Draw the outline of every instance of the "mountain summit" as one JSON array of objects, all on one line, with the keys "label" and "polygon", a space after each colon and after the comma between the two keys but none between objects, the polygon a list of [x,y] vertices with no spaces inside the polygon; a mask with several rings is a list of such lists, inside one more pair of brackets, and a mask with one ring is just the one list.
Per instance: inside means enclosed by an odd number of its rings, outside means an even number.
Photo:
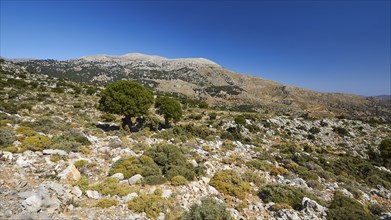
[{"label": "mountain summit", "polygon": [[374,116],[390,120],[391,110],[391,104],[384,99],[374,98],[368,98],[347,94],[323,93],[286,85],[256,77],[236,73],[222,67],[214,62],[204,58],[188,58],[170,59],[159,56],[153,56],[137,53],[130,53],[118,56],[110,55],[100,55],[86,56],[75,59],[63,60],[27,60],[19,59],[14,61],[36,72],[57,77],[65,77],[77,81],[90,82],[102,85],[115,81],[124,79],[138,81],[158,92],[182,95],[193,98],[202,99],[214,106],[223,108],[230,106],[236,109],[252,110],[264,112],[269,111],[278,112],[283,114],[296,115],[308,114],[315,115],[347,115],[358,117]]}]

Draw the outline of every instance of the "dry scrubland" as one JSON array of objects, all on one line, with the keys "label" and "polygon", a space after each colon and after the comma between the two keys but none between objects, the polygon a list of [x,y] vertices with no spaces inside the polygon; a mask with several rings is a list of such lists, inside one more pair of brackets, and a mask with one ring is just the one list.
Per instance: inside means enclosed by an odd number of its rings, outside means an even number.
[{"label": "dry scrubland", "polygon": [[101,88],[28,72],[24,67],[1,60],[0,85],[0,219],[34,218],[71,219],[330,219],[391,219],[391,160],[391,124],[345,119],[341,117],[321,117],[315,118],[304,115],[300,117],[270,113],[238,112],[214,109],[199,101],[185,98],[180,99],[184,114],[181,120],[169,128],[162,129],[163,118],[151,108],[142,125],[135,122],[138,132],[130,132],[120,128],[121,116],[100,112],[97,108]]}]

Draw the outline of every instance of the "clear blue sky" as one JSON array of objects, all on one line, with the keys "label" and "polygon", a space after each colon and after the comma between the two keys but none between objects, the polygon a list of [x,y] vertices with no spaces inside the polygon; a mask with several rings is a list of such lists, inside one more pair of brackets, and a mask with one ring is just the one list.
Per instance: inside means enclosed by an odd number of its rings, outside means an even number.
[{"label": "clear blue sky", "polygon": [[335,0],[305,1],[146,1],[8,1],[1,0],[1,13],[0,56],[11,58],[17,57],[65,59],[97,54],[111,54],[115,55],[136,52],[173,58],[182,57],[204,57],[210,59],[231,70],[241,73],[253,75],[283,83],[320,91],[353,93],[363,95],[391,94],[390,63],[390,1],[373,0],[369,1],[342,1]]}]

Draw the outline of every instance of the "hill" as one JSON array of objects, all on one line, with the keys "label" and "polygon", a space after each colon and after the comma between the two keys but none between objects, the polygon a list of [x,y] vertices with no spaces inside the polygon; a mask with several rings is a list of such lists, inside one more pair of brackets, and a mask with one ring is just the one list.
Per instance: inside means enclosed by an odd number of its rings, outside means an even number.
[{"label": "hill", "polygon": [[273,112],[298,116],[305,114],[313,116],[333,116],[341,115],[352,118],[364,118],[368,120],[382,120],[391,121],[391,103],[385,99],[367,98],[349,94],[323,93],[286,85],[256,77],[236,73],[226,69],[212,61],[202,58],[168,59],[163,57],[132,53],[119,56],[103,55],[87,56],[76,59],[64,60],[51,60],[19,59],[13,60],[32,71],[56,77],[63,77],[80,82],[91,82],[102,85],[121,79],[126,79],[138,81],[158,92],[175,94],[205,100],[211,105],[224,109],[228,107],[236,109],[251,110],[261,112]]}]

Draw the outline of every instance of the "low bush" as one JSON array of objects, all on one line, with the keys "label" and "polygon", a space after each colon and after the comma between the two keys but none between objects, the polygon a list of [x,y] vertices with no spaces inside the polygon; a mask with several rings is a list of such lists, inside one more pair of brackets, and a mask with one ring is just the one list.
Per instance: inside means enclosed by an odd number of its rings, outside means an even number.
[{"label": "low bush", "polygon": [[103,208],[108,208],[112,206],[117,206],[119,203],[117,199],[111,198],[101,198],[103,199],[99,199],[98,203],[94,206],[98,207]]},{"label": "low bush", "polygon": [[51,145],[52,141],[47,137],[42,135],[33,135],[35,136],[27,137],[27,138],[23,140],[22,145],[25,148],[29,150],[36,151],[41,151]]},{"label": "low bush", "polygon": [[244,199],[247,192],[251,190],[249,183],[244,181],[235,171],[231,170],[222,170],[224,171],[220,171],[216,172],[210,182],[210,185],[214,187],[220,192],[224,194],[236,197],[240,199]]},{"label": "low bush", "polygon": [[120,184],[118,179],[116,178],[107,178],[105,181],[88,187],[89,189],[98,191],[99,192],[104,195],[112,195],[125,196],[132,192],[133,190],[132,188],[126,185]]},{"label": "low bush", "polygon": [[260,189],[259,195],[262,200],[267,203],[270,202],[278,203],[282,204],[283,203],[287,204],[292,207],[296,210],[300,210],[303,208],[302,205],[302,201],[303,197],[307,197],[313,200],[315,200],[319,203],[322,203],[316,196],[308,192],[303,189],[294,187],[290,187],[285,185],[273,184],[269,184]]},{"label": "low bush", "polygon": [[25,136],[32,136],[38,134],[38,133],[31,128],[29,127],[23,126],[21,126],[17,128],[16,131],[18,133]]},{"label": "low bush", "polygon": [[179,176],[173,176],[175,177],[171,178],[171,184],[175,186],[183,185],[187,185],[188,182],[186,178],[182,176],[178,175]]},{"label": "low bush", "polygon": [[173,145],[157,145],[159,146],[154,146],[146,150],[144,154],[152,158],[155,163],[161,168],[163,174],[170,180],[174,177],[180,175],[184,177],[190,181],[194,180],[196,173],[195,169],[191,164],[187,162],[180,148]]},{"label": "low bush", "polygon": [[345,196],[340,192],[337,191],[334,196],[334,198],[331,203],[329,207],[329,209],[327,213],[327,219],[334,220],[348,219],[357,220],[376,219],[374,215],[364,208],[360,203],[353,199]]},{"label": "low bush", "polygon": [[87,164],[87,161],[85,160],[79,160],[75,162],[74,165],[77,169],[79,169],[83,167]]},{"label": "low bush", "polygon": [[82,146],[87,146],[91,144],[87,138],[80,132],[74,129],[70,129],[59,136],[54,137],[53,140],[54,144],[50,147],[53,149],[60,149],[69,152],[79,152]]},{"label": "low bush", "polygon": [[134,198],[127,203],[129,209],[135,212],[140,213],[145,212],[147,216],[147,217],[151,218],[156,219],[163,210],[166,202],[166,200],[161,197],[158,193],[154,194],[144,194]]},{"label": "low bush", "polygon": [[68,157],[67,159],[67,156],[64,155],[54,154],[50,156],[50,161],[55,162],[57,162],[61,160],[66,161],[67,161]]},{"label": "low bush", "polygon": [[2,127],[0,127],[0,148],[1,148],[9,147],[15,140],[16,142],[15,132],[12,130],[8,128]]},{"label": "low bush", "polygon": [[125,178],[129,178],[133,176],[133,175],[140,174],[144,177],[160,175],[161,177],[162,173],[159,167],[153,160],[153,159],[147,156],[144,155],[139,158],[134,157],[130,157],[122,158],[116,161],[112,166],[109,172],[110,176],[116,173],[123,173]]},{"label": "low bush", "polygon": [[220,203],[214,199],[212,198],[207,197],[201,199],[201,204],[195,203],[190,207],[189,211],[188,211],[184,213],[183,214],[180,219],[183,220],[199,220],[203,219],[208,220],[232,220],[233,218],[230,214],[230,213],[227,209],[225,204]]},{"label": "low bush", "polygon": [[349,133],[347,129],[342,127],[333,127],[333,131],[342,137],[347,136],[349,136]]},{"label": "low bush", "polygon": [[103,121],[107,122],[111,122],[116,120],[116,116],[112,114],[109,113],[105,113],[100,116],[100,117]]},{"label": "low bush", "polygon": [[143,183],[151,185],[157,185],[164,184],[167,180],[166,178],[160,175],[155,175],[151,176],[148,176],[143,178]]}]

